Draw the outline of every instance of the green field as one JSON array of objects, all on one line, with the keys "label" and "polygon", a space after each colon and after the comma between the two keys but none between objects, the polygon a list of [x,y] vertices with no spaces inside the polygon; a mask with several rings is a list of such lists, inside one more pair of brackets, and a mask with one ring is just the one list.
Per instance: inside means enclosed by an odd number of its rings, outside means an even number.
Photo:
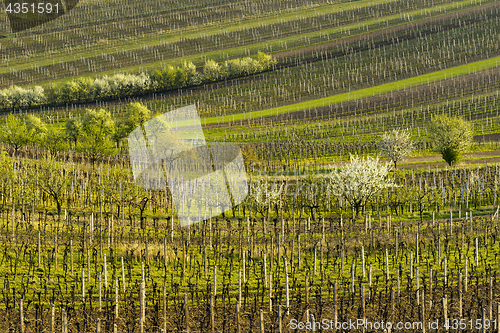
[{"label": "green field", "polygon": [[[29,30],[12,33],[6,13],[0,12],[0,234],[1,332],[311,332],[307,325],[326,319],[333,324],[359,319],[397,323],[440,321],[440,330],[426,326],[426,332],[464,331],[471,332],[494,331],[499,319],[499,231],[500,129],[499,4],[494,1],[361,0],[349,1],[143,1],[86,0],[64,16]],[[168,112],[195,104],[201,127],[193,113],[186,118]],[[384,332],[382,328],[336,329],[343,332]],[[423,332],[419,326],[391,331]],[[449,321],[447,331],[445,319],[464,318],[466,323]],[[316,333],[336,328],[315,326]],[[197,222],[183,227],[188,218]]]},{"label": "green field", "polygon": [[421,85],[432,83],[443,80],[450,79],[488,69],[498,67],[498,61],[500,57],[495,57],[489,59],[451,68],[444,70],[422,75],[377,86],[332,96],[300,103],[283,106],[274,109],[270,109],[241,114],[236,116],[216,117],[204,118],[204,124],[220,123],[272,116],[292,112],[301,111],[305,109],[311,109],[354,100],[387,93]]}]

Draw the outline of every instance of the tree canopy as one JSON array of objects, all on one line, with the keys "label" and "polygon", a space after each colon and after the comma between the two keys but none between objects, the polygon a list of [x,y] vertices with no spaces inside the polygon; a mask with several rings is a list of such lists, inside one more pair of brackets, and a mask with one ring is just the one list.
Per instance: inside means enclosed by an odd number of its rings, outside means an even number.
[{"label": "tree canopy", "polygon": [[462,153],[468,149],[472,143],[473,131],[472,125],[463,119],[458,117],[450,117],[442,115],[438,115],[433,117],[429,127],[429,138],[434,150],[442,155],[443,159],[451,166],[460,161],[462,157]]},{"label": "tree canopy", "polygon": [[370,157],[369,156],[364,159],[356,156],[351,156],[349,164],[338,169],[334,169],[331,173],[327,175],[329,182],[329,190],[332,195],[343,198],[355,209],[356,215],[359,215],[360,208],[364,207],[369,200],[379,191],[388,187],[395,186],[392,179],[388,178],[388,174],[390,169],[389,164],[379,164],[379,159]]},{"label": "tree canopy", "polygon": [[14,150],[14,155],[23,147],[27,145],[32,142],[32,137],[31,133],[23,119],[13,116],[15,115],[9,114],[6,118],[5,124],[0,128],[0,141],[1,141],[11,146]]},{"label": "tree canopy", "polygon": [[32,142],[42,142],[47,132],[47,127],[45,123],[38,117],[33,115],[27,115],[25,119],[26,127],[32,139]]},{"label": "tree canopy", "polygon": [[81,131],[76,149],[86,155],[94,165],[95,160],[100,156],[109,154],[113,146],[112,143],[112,138],[115,128],[115,124],[109,112],[104,109],[95,110],[93,109],[88,109],[81,121]]},{"label": "tree canopy", "polygon": [[408,130],[395,130],[384,133],[381,138],[377,145],[381,155],[391,160],[395,168],[397,167],[397,163],[403,160],[407,157],[411,155],[414,149],[415,145],[411,138],[410,134]]}]

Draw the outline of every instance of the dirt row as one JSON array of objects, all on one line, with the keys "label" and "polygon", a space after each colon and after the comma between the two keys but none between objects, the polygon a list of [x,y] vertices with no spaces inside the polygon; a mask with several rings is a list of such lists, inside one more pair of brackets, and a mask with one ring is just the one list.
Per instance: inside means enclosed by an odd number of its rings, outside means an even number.
[{"label": "dirt row", "polygon": [[[500,2],[489,4],[490,5],[481,6],[440,15],[417,21],[403,24],[385,29],[379,30],[372,32],[335,40],[282,52],[274,53],[273,56],[278,59],[282,59],[290,57],[296,57],[316,52],[320,52],[331,48],[340,47],[385,36],[427,27],[430,25],[444,22],[448,20],[463,17],[469,15],[478,13],[496,8],[500,8]],[[408,34],[404,36],[399,36],[405,40],[416,38],[415,34]],[[367,47],[359,47],[353,46],[353,50],[356,52],[367,50]],[[441,28],[447,30],[454,28],[451,24],[447,26]],[[387,45],[391,43],[386,42]]]}]

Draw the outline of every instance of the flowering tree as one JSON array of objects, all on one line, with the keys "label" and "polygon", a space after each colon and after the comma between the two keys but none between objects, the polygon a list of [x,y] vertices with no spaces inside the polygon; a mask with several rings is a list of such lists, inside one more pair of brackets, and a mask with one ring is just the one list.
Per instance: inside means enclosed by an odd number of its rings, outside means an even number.
[{"label": "flowering tree", "polygon": [[103,98],[108,97],[111,93],[111,88],[107,79],[100,78],[96,78],[93,83],[93,84],[91,88],[93,97],[96,98]]},{"label": "flowering tree", "polygon": [[44,90],[41,86],[35,86],[34,88],[27,90],[26,95],[26,104],[29,106],[40,104],[46,100],[46,96]]},{"label": "flowering tree", "polygon": [[28,97],[28,90],[25,89],[17,86],[12,86],[7,89],[7,94],[9,97],[10,103],[13,108],[20,107],[26,105]]},{"label": "flowering tree", "polygon": [[270,208],[273,203],[277,205],[281,203],[281,195],[283,191],[283,183],[279,184],[274,182],[270,182],[266,179],[261,178],[252,180],[250,188],[249,195],[250,206],[263,215],[265,212],[269,213]]},{"label": "flowering tree", "polygon": [[206,61],[205,65],[203,69],[204,77],[205,80],[209,82],[216,81],[219,79],[220,71],[220,65],[213,60],[211,59],[207,61]]},{"label": "flowering tree", "polygon": [[10,97],[8,92],[5,88],[4,90],[0,90],[0,108],[6,108],[10,106],[11,104]]},{"label": "flowering tree", "polygon": [[196,70],[196,66],[190,61],[183,61],[182,66],[182,70],[186,73],[187,77],[187,81],[186,84],[189,85],[197,85],[201,83],[201,79],[200,76]]},{"label": "flowering tree", "polygon": [[393,131],[384,133],[381,138],[381,141],[378,142],[378,147],[381,154],[385,157],[389,159],[393,162],[395,168],[397,167],[397,163],[401,161],[408,156],[410,156],[415,147],[414,143],[410,138],[410,134],[408,130],[393,130]]},{"label": "flowering tree", "polygon": [[369,200],[379,191],[392,186],[396,186],[392,179],[388,179],[388,173],[390,169],[389,164],[379,164],[379,159],[368,157],[365,159],[355,156],[351,156],[350,163],[346,166],[333,171],[327,175],[329,182],[329,190],[332,195],[340,197],[346,200],[355,210],[357,217],[359,214],[360,208],[364,207]]},{"label": "flowering tree", "polygon": [[473,132],[472,125],[463,119],[456,117],[449,117],[441,115],[434,116],[429,128],[429,136],[433,146],[434,151],[440,153],[445,161],[451,166],[460,160],[464,151],[469,148],[472,141]]}]

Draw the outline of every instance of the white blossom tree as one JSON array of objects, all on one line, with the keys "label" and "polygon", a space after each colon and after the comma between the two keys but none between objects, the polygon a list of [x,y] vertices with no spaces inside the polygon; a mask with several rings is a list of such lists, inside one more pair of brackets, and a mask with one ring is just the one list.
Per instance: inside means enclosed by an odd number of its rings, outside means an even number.
[{"label": "white blossom tree", "polygon": [[127,95],[143,92],[149,89],[151,80],[150,80],[149,76],[144,73],[138,75],[126,74],[120,74],[122,73],[111,76],[113,77],[102,77],[108,82],[110,89],[110,94],[113,96],[129,96]]},{"label": "white blossom tree", "polygon": [[356,216],[359,215],[360,208],[364,207],[366,204],[376,193],[385,188],[396,186],[392,179],[388,178],[390,167],[389,163],[383,164],[379,164],[379,158],[366,157],[365,159],[356,156],[351,156],[349,164],[338,169],[334,169],[331,173],[327,175],[329,181],[328,188],[331,195],[343,198],[355,209]]},{"label": "white blossom tree", "polygon": [[7,89],[7,94],[8,94],[11,105],[13,108],[20,107],[26,105],[28,92],[26,89],[16,86],[12,86]]},{"label": "white blossom tree", "polygon": [[249,198],[250,206],[263,215],[267,212],[268,214],[272,204],[281,204],[281,197],[283,190],[283,183],[271,182],[263,178],[253,179],[250,184]]},{"label": "white blossom tree", "polygon": [[108,80],[101,78],[96,78],[93,83],[91,90],[94,97],[95,98],[104,98],[109,96],[111,92],[111,89]]},{"label": "white blossom tree", "polygon": [[415,145],[411,138],[410,134],[408,130],[396,130],[398,129],[389,132],[385,132],[382,136],[381,139],[378,143],[378,148],[381,155],[391,160],[395,168],[397,167],[397,163],[403,160],[407,157],[411,155],[415,147]]},{"label": "white blossom tree", "polygon": [[148,91],[149,88],[150,90],[151,82],[151,78],[145,73],[142,72],[138,75],[131,75],[136,78],[133,81],[133,93],[142,93]]},{"label": "white blossom tree", "polygon": [[9,94],[7,89],[3,89],[5,90],[0,90],[0,108],[6,108],[10,107],[11,103]]},{"label": "white blossom tree", "polygon": [[44,90],[41,86],[35,86],[35,87],[29,90],[27,90],[26,97],[26,104],[29,106],[39,104],[45,101],[46,100],[46,96]]},{"label": "white blossom tree", "polygon": [[181,69],[186,73],[187,77],[187,85],[195,85],[200,84],[201,80],[200,76],[196,70],[196,66],[190,61],[183,61]]}]

